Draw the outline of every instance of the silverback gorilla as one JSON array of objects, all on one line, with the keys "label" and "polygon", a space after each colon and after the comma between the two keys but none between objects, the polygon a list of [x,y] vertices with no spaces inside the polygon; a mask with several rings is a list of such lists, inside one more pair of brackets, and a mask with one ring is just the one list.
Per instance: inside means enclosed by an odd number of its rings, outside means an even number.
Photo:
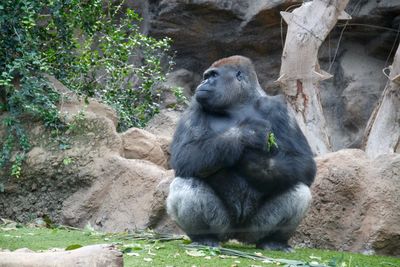
[{"label": "silverback gorilla", "polygon": [[218,246],[220,241],[235,239],[248,243],[255,243],[258,248],[291,251],[288,240],[305,215],[311,200],[310,186],[315,177],[316,167],[310,147],[295,120],[288,111],[282,96],[265,96],[258,82],[254,66],[248,58],[241,56],[232,56],[215,62],[205,71],[203,80],[196,90],[190,105],[178,124],[171,147],[171,165],[175,169],[176,177],[171,184],[167,204],[167,210],[169,214],[194,242],[205,245]]}]

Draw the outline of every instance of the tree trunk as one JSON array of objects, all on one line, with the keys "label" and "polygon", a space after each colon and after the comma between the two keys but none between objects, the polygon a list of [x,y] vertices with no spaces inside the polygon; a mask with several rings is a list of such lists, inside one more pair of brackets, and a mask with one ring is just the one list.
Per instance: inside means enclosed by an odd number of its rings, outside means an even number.
[{"label": "tree trunk", "polygon": [[369,157],[374,158],[380,155],[391,153],[400,152],[400,47],[399,45],[393,63],[389,68],[390,72],[389,79],[383,92],[380,102],[373,112],[368,122],[364,136],[364,144],[366,153]]},{"label": "tree trunk", "polygon": [[319,87],[319,82],[332,77],[330,74],[320,69],[318,62],[318,51],[320,46],[334,26],[338,19],[350,19],[351,17],[343,11],[349,0],[313,0],[315,1],[303,3],[301,7],[297,8],[291,13],[285,12],[281,12],[282,17],[288,25],[287,35],[282,56],[282,63],[280,73],[278,80],[299,125],[308,140],[313,151],[317,156],[331,151],[331,144],[327,133],[326,124],[320,100]]},{"label": "tree trunk", "polygon": [[30,252],[0,252],[0,267],[58,267],[56,266],[69,267],[81,266],[90,267],[123,267],[123,260],[122,253],[116,250],[113,246],[107,245],[92,245],[90,246],[86,246],[75,250],[56,252],[44,252],[40,253]]}]

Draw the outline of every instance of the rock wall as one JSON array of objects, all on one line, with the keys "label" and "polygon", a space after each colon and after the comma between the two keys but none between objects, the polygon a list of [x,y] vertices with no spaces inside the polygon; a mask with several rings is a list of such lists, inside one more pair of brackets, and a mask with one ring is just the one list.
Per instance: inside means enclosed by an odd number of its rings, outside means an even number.
[{"label": "rock wall", "polygon": [[[255,63],[262,87],[271,94],[279,93],[279,87],[273,82],[279,77],[280,59],[287,25],[281,20],[279,12],[283,10],[291,10],[304,1],[288,0],[195,0],[191,1],[173,0],[143,0],[135,1],[137,9],[144,17],[145,31],[156,37],[169,36],[173,41],[173,48],[176,52],[176,69],[180,71],[191,72],[199,76],[214,60],[235,54],[240,54],[250,57]],[[391,0],[374,1],[350,0],[347,11],[353,18],[347,26],[343,20],[336,26],[324,44],[320,52],[321,67],[333,74],[334,78],[321,83],[321,94],[323,106],[334,150],[350,147],[359,147],[362,135],[368,119],[387,81],[381,70],[390,63],[394,52],[390,53],[396,41],[396,36],[400,21],[400,2]]]},{"label": "rock wall", "polygon": [[[109,107],[92,100],[87,106],[54,78],[49,77],[55,89],[67,96],[63,101],[60,110],[65,116],[65,120],[70,123],[70,127],[63,136],[54,136],[38,122],[27,120],[25,125],[28,129],[32,143],[32,147],[23,166],[22,177],[18,179],[10,177],[5,183],[5,190],[0,195],[0,218],[10,218],[23,223],[39,217],[48,216],[53,222],[82,227],[89,223],[97,229],[112,232],[140,229],[151,227],[163,230],[177,230],[164,214],[163,203],[157,200],[169,190],[158,186],[173,178],[174,175],[168,164],[168,148],[172,133],[156,136],[145,130],[132,128],[122,133],[116,132],[117,117],[114,111]],[[164,129],[173,129],[174,126],[167,127],[169,122],[175,125],[178,115],[172,111],[166,112],[169,120],[164,119]],[[156,131],[154,124],[151,130]],[[161,227],[159,221],[163,220]]]},{"label": "rock wall", "polygon": [[[22,176],[18,179],[10,177],[5,182],[5,190],[0,195],[0,217],[11,218],[21,221],[27,221],[39,216],[48,215],[56,221],[60,220],[60,207],[65,199],[73,192],[90,185],[97,177],[93,172],[95,163],[100,156],[111,154],[120,153],[122,146],[122,141],[115,129],[116,116],[112,109],[93,101],[88,107],[84,108],[84,104],[75,100],[63,102],[62,112],[66,115],[66,120],[74,121],[79,111],[84,111],[83,119],[81,113],[79,121],[74,122],[74,129],[71,128],[61,140],[59,136],[53,135],[38,122],[26,120],[25,127],[29,133],[32,147],[31,151],[27,155],[27,159],[22,168]],[[4,177],[9,177],[5,173],[0,173]]]},{"label": "rock wall", "polygon": [[354,149],[352,150],[343,150],[325,155],[317,158],[318,172],[315,182],[312,187],[313,201],[311,208],[298,230],[292,241],[296,244],[309,247],[362,252],[370,254],[374,253],[400,256],[400,186],[400,154],[383,155],[373,160],[369,159],[363,151]]}]

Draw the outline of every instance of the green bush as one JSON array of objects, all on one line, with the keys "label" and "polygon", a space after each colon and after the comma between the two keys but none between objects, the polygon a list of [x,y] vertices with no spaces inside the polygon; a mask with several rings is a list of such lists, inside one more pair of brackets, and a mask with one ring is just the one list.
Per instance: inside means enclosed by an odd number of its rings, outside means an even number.
[{"label": "green bush", "polygon": [[22,116],[28,116],[42,120],[46,126],[61,134],[64,128],[57,106],[60,96],[49,85],[43,74],[52,74],[68,87],[84,97],[93,97],[113,107],[119,115],[119,131],[134,126],[143,127],[150,118],[159,111],[159,93],[153,90],[154,84],[164,79],[163,65],[168,69],[172,63],[169,53],[169,39],[156,40],[140,33],[138,22],[142,19],[133,11],[124,6],[124,0],[116,1],[88,0],[1,0],[0,5],[0,114],[3,113],[2,123],[6,126],[7,131],[5,140],[1,140],[0,168],[10,168],[12,176],[19,177],[21,173],[21,165],[30,146],[22,121]]}]

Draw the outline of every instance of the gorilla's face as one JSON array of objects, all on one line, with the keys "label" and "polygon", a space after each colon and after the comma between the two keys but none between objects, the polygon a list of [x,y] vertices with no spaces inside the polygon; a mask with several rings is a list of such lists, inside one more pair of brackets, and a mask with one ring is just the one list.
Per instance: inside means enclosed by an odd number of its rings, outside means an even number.
[{"label": "gorilla's face", "polygon": [[222,111],[236,104],[243,93],[241,82],[243,78],[242,72],[228,67],[221,67],[217,68],[213,67],[205,71],[203,76],[203,80],[197,88],[195,92],[195,98],[200,105],[207,110]]}]

